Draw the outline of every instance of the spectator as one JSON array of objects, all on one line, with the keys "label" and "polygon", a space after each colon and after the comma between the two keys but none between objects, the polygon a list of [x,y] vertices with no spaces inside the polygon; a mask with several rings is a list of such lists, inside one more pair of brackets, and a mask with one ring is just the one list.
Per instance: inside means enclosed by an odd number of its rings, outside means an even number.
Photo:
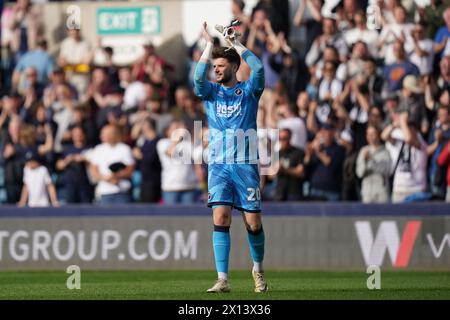
[{"label": "spectator", "polygon": [[280,145],[278,171],[275,177],[275,193],[273,201],[299,201],[303,196],[303,185],[304,167],[303,163],[304,155],[304,151],[293,146],[290,142],[292,138],[291,130],[287,128],[280,129],[279,137]]},{"label": "spectator", "polygon": [[276,127],[280,129],[288,129],[290,130],[289,134],[291,138],[290,144],[294,147],[303,150],[305,149],[307,140],[307,132],[306,127],[304,122],[297,114],[296,110],[294,111],[293,107],[286,102],[282,103],[277,106],[276,111],[269,111],[276,116],[275,122],[277,123]]},{"label": "spectator", "polygon": [[54,147],[56,152],[62,152],[62,145],[64,134],[69,127],[74,121],[74,109],[77,102],[73,98],[70,88],[63,84],[60,84],[56,89],[56,100],[50,105],[46,104],[52,116],[53,121],[57,124],[57,129],[55,137],[55,145]]},{"label": "spectator", "polygon": [[[309,51],[315,39],[322,34],[322,18],[321,11],[324,1],[322,0],[300,0],[298,9],[295,14],[293,24],[298,27],[305,26],[306,30],[306,38],[304,50],[304,56]],[[305,18],[305,14],[307,8],[309,12],[309,16]]]},{"label": "spectator", "polygon": [[306,64],[310,66],[316,63],[320,58],[324,50],[327,46],[331,46],[336,48],[338,52],[340,61],[345,61],[348,53],[348,49],[344,39],[341,34],[337,30],[336,26],[336,22],[333,18],[329,17],[325,17],[322,21],[323,25],[323,34],[316,38],[308,53],[306,57]]},{"label": "spectator", "polygon": [[12,34],[11,45],[11,49],[15,56],[15,60],[19,61],[21,57],[29,51],[35,50],[38,45],[38,37],[40,34],[44,34],[44,21],[42,13],[42,7],[34,5],[30,0],[18,0],[16,4],[12,7],[13,13],[8,24],[8,28]]},{"label": "spectator", "polygon": [[64,147],[61,158],[57,161],[56,166],[57,170],[63,171],[64,177],[64,186],[66,193],[65,199],[67,203],[91,203],[93,199],[93,188],[87,174],[87,168],[85,154],[89,147],[86,143],[86,136],[81,126],[73,126],[70,131],[72,144]]},{"label": "spectator", "polygon": [[326,123],[332,115],[332,108],[333,102],[341,93],[343,89],[342,82],[336,78],[336,65],[331,62],[326,62],[324,65],[324,71],[323,78],[319,81],[318,94],[318,106],[316,110],[316,117],[320,124]]},{"label": "spectator", "polygon": [[81,37],[81,30],[78,28],[73,28],[71,29],[67,29],[67,37],[62,41],[58,61],[58,65],[63,68],[68,79],[71,85],[75,87],[79,95],[83,94],[86,90],[89,82],[89,74],[90,68],[89,66],[93,57],[93,53],[88,42]]},{"label": "spectator", "polygon": [[427,187],[427,179],[426,175],[427,161],[427,152],[426,154],[427,145],[421,136],[414,122],[407,121],[409,117],[407,112],[403,112],[398,114],[393,124],[384,129],[382,135],[383,140],[387,141],[386,146],[392,160],[393,173],[392,202],[395,203],[429,199],[429,197],[426,193]]},{"label": "spectator", "polygon": [[414,46],[413,51],[410,56],[410,61],[415,64],[418,68],[422,77],[428,75],[432,74],[433,69],[434,53],[434,45],[433,40],[426,37],[426,29],[425,24],[417,23],[412,31],[412,35]]},{"label": "spectator", "polygon": [[51,179],[48,171],[46,167],[42,165],[42,160],[38,152],[28,151],[25,156],[25,164],[23,176],[23,186],[19,203],[17,204],[21,207],[27,205],[30,207],[46,207],[50,205],[59,206],[59,203],[57,198],[56,189]]},{"label": "spectator", "polygon": [[450,202],[450,141],[449,141],[442,150],[437,160],[438,165],[447,168],[447,173],[446,177],[447,183],[446,202]]},{"label": "spectator", "polygon": [[407,60],[403,42],[399,40],[393,44],[393,49],[394,55],[396,60],[391,64],[387,64],[384,68],[384,77],[386,89],[389,92],[394,92],[401,89],[403,80],[407,75],[413,75],[417,77],[420,76],[420,72],[416,65]]},{"label": "spectator", "polygon": [[143,118],[134,125],[132,132],[132,137],[137,140],[136,145],[133,150],[133,155],[139,162],[139,166],[141,174],[140,195],[140,202],[159,202],[161,198],[161,163],[158,155],[157,146],[159,139],[155,127],[156,126],[155,121],[148,118]]},{"label": "spectator", "polygon": [[407,22],[407,14],[406,10],[403,6],[399,5],[394,8],[394,17],[395,21],[384,26],[379,37],[378,47],[381,49],[380,57],[384,58],[384,64],[389,65],[394,64],[398,59],[395,46],[401,41],[404,45],[404,51],[408,52],[412,51],[414,45],[413,44],[412,31],[414,28],[413,24]]},{"label": "spectator", "polygon": [[85,155],[90,165],[89,167],[90,173],[95,181],[97,181],[96,191],[96,195],[99,199],[101,205],[123,204],[131,201],[130,191],[131,187],[130,179],[134,169],[135,162],[133,158],[131,148],[127,145],[121,142],[121,134],[118,127],[111,125],[107,125],[101,129],[101,143]]},{"label": "spectator", "polygon": [[400,112],[407,111],[409,116],[409,121],[413,122],[416,128],[420,128],[420,130],[424,135],[428,132],[429,126],[426,113],[425,106],[425,102],[422,94],[422,90],[419,84],[418,78],[412,75],[407,75],[403,80],[403,82],[398,109]]},{"label": "spectator", "polygon": [[158,153],[162,166],[162,183],[163,199],[165,204],[189,204],[195,202],[197,193],[197,180],[192,162],[192,145],[190,140],[186,134],[188,133],[183,123],[175,120],[171,122],[166,131],[166,137],[157,142],[157,148]]},{"label": "spectator", "polygon": [[379,128],[373,125],[368,125],[366,133],[366,138],[368,142],[368,145],[363,147],[359,152],[357,160],[356,169],[357,176],[362,179],[362,186],[361,190],[362,200],[363,203],[387,203],[389,200],[389,177],[391,169],[391,159],[389,153],[381,142],[380,136],[381,132]]},{"label": "spectator", "polygon": [[307,165],[305,171],[309,173],[310,189],[309,195],[313,198],[331,201],[339,201],[341,197],[342,179],[342,168],[345,157],[345,150],[337,144],[334,137],[335,133],[334,127],[329,124],[324,124],[312,142],[307,146],[306,150],[304,163]]},{"label": "spectator", "polygon": [[431,0],[429,4],[423,9],[419,8],[418,12],[421,18],[427,26],[427,37],[432,38],[436,35],[437,30],[444,24],[443,13],[447,5],[440,0]]},{"label": "spectator", "polygon": [[49,126],[46,127],[46,139],[44,144],[36,145],[36,133],[33,126],[23,124],[19,117],[13,117],[9,123],[8,134],[3,136],[3,140],[1,144],[3,146],[2,155],[2,162],[4,166],[7,198],[7,203],[16,203],[19,201],[23,183],[23,169],[25,162],[25,156],[28,151],[32,151],[39,154],[39,156],[43,156],[52,151],[53,141],[53,137]]},{"label": "spectator", "polygon": [[13,73],[12,82],[13,88],[21,90],[24,86],[24,78],[23,78],[25,70],[31,67],[35,68],[37,72],[37,82],[43,85],[46,85],[52,72],[54,68],[54,63],[53,59],[50,54],[46,52],[47,48],[47,44],[46,40],[39,40],[35,49],[26,53],[21,57],[16,66]]},{"label": "spectator", "polygon": [[430,158],[429,178],[432,195],[440,199],[444,199],[446,190],[445,168],[443,168],[437,164],[437,160],[444,147],[450,139],[450,114],[449,107],[445,106],[440,106],[438,110],[436,119],[430,131],[428,142],[427,154]]},{"label": "spectator", "polygon": [[435,44],[434,47],[435,53],[440,55],[441,58],[445,56],[450,54],[450,49],[448,45],[449,41],[448,40],[450,37],[450,7],[443,12],[443,16],[445,23],[445,25],[440,27],[436,33],[435,36],[434,40]]},{"label": "spectator", "polygon": [[376,47],[378,40],[379,35],[377,31],[367,29],[367,23],[365,14],[362,10],[358,10],[353,17],[355,26],[351,29],[346,32],[344,38],[346,43],[348,47],[352,47],[356,43],[361,41],[365,43],[369,51],[371,56],[376,57],[378,56],[378,51]]},{"label": "spectator", "polygon": [[279,72],[280,81],[286,89],[290,101],[295,101],[296,98],[299,91],[303,91],[306,87],[308,79],[305,75],[309,72],[304,62],[299,56],[297,52],[292,50],[287,44],[284,38],[280,36],[282,61],[278,62],[274,54],[270,55],[269,62],[274,71]]}]

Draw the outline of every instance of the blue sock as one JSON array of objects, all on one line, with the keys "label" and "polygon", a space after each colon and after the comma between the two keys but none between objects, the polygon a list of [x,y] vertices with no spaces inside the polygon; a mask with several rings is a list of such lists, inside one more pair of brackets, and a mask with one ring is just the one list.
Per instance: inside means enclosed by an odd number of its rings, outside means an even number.
[{"label": "blue sock", "polygon": [[258,231],[254,232],[247,230],[248,232],[248,241],[252,258],[254,263],[254,267],[255,271],[260,272],[262,272],[262,262],[264,258],[265,238],[264,229],[263,231],[262,225],[261,227]]},{"label": "blue sock", "polygon": [[230,237],[229,226],[218,226],[214,225],[213,240],[213,245],[216,267],[216,268],[220,278],[225,278],[226,279],[228,271],[228,265],[230,249]]}]

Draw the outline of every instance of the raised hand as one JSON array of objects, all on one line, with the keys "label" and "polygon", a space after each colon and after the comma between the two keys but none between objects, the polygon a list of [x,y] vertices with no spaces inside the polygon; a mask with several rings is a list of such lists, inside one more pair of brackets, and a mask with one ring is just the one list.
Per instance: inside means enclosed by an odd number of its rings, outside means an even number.
[{"label": "raised hand", "polygon": [[213,39],[211,35],[210,35],[208,31],[207,24],[206,22],[203,22],[203,28],[202,35],[204,39],[208,42],[209,42],[213,43]]}]

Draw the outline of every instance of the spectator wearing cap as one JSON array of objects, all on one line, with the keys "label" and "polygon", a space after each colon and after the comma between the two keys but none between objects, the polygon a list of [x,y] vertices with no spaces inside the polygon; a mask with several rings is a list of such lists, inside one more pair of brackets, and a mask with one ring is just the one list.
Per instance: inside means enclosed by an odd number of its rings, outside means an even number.
[{"label": "spectator wearing cap", "polygon": [[121,133],[118,127],[113,125],[107,125],[101,129],[101,139],[102,143],[98,145],[85,155],[89,163],[89,170],[92,177],[97,183],[95,192],[101,205],[123,204],[131,201],[130,191],[131,187],[131,182],[130,180],[134,170],[135,164],[131,149],[129,146],[121,142]]},{"label": "spectator wearing cap", "polygon": [[279,163],[274,167],[278,167],[278,171],[275,176],[271,177],[275,179],[275,194],[272,200],[279,201],[299,201],[303,196],[303,187],[304,167],[303,160],[305,154],[303,150],[293,146],[290,142],[292,137],[291,130],[286,128],[280,130],[279,137],[280,144],[279,157]]},{"label": "spectator wearing cap", "polygon": [[398,108],[399,112],[407,111],[409,115],[409,121],[413,122],[416,128],[419,128],[423,135],[428,134],[429,124],[426,112],[425,106],[425,102],[423,96],[423,91],[419,84],[419,80],[416,76],[412,75],[408,75],[403,79],[403,83]]},{"label": "spectator wearing cap", "polygon": [[390,155],[392,162],[392,173],[393,177],[392,198],[393,203],[427,200],[430,195],[426,193],[427,189],[427,145],[420,134],[418,128],[416,128],[415,123],[409,120],[408,112],[396,113],[393,124],[386,127],[382,133],[382,138],[386,143],[386,147]]},{"label": "spectator wearing cap", "polygon": [[58,58],[58,65],[63,68],[70,83],[72,85],[76,88],[79,95],[83,94],[86,90],[89,82],[89,73],[90,69],[89,65],[93,58],[93,53],[88,42],[82,38],[80,28],[71,28],[67,30],[67,37],[62,41]]},{"label": "spectator wearing cap", "polygon": [[387,203],[389,200],[389,185],[388,181],[391,170],[392,162],[389,153],[381,141],[380,136],[381,132],[378,126],[368,125],[366,133],[366,137],[368,144],[359,151],[356,166],[356,173],[359,178],[362,179],[361,188],[362,203]]},{"label": "spectator wearing cap", "polygon": [[405,52],[404,45],[403,41],[397,40],[393,45],[393,50],[395,58],[394,62],[390,64],[386,64],[384,68],[383,75],[385,82],[386,90],[390,92],[394,92],[402,88],[403,79],[408,75],[420,76],[420,72],[416,65],[412,63],[408,60]]},{"label": "spectator wearing cap", "polygon": [[70,129],[71,137],[71,143],[64,146],[61,157],[56,163],[56,169],[63,172],[63,181],[65,192],[65,201],[68,203],[91,203],[93,199],[93,188],[87,174],[87,161],[85,155],[86,151],[91,147],[86,144],[86,136],[81,126],[75,126]]},{"label": "spectator wearing cap", "polygon": [[22,207],[26,206],[33,207],[38,207],[59,206],[59,202],[57,198],[56,188],[52,181],[47,168],[42,163],[42,159],[38,152],[34,151],[28,151],[25,155],[25,164],[23,176],[23,186],[20,199],[18,206]]},{"label": "spectator wearing cap", "polygon": [[313,141],[306,148],[304,163],[307,165],[305,169],[309,176],[310,188],[309,196],[314,199],[320,199],[330,201],[338,201],[341,199],[342,181],[342,169],[345,156],[345,150],[337,144],[334,137],[335,133],[334,126],[328,123],[323,125]]},{"label": "spectator wearing cap", "polygon": [[47,51],[47,40],[39,40],[35,49],[28,52],[21,57],[16,66],[13,73],[12,80],[12,84],[14,89],[18,89],[20,91],[23,87],[24,78],[25,72],[28,68],[34,68],[37,72],[37,81],[41,84],[46,85],[53,70],[55,66],[53,59]]}]

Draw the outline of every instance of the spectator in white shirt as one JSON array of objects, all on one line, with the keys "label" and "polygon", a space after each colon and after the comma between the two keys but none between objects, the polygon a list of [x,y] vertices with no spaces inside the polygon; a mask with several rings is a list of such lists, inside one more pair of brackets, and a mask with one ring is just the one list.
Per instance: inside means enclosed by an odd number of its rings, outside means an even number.
[{"label": "spectator in white shirt", "polygon": [[376,47],[376,44],[378,40],[379,35],[377,31],[367,29],[367,23],[365,14],[362,10],[358,10],[354,16],[355,27],[345,32],[345,40],[348,46],[348,47],[352,47],[355,43],[359,41],[363,41],[367,46],[370,52],[371,56],[376,57],[378,56],[378,51]]},{"label": "spectator in white shirt", "polygon": [[381,33],[379,37],[379,41],[378,45],[381,50],[380,57],[384,57],[384,64],[387,65],[394,63],[396,59],[394,53],[394,44],[397,40],[401,40],[405,45],[405,52],[410,53],[414,47],[413,39],[411,33],[414,28],[414,24],[406,22],[407,14],[406,9],[400,5],[395,7],[394,11],[395,23],[390,23],[384,26]]},{"label": "spectator in white shirt", "polygon": [[431,74],[433,69],[434,53],[434,44],[433,40],[426,37],[426,28],[423,24],[417,23],[413,31],[414,50],[410,56],[410,61],[416,65],[419,69],[421,76],[425,76]]},{"label": "spectator in white shirt", "polygon": [[131,202],[130,190],[131,188],[131,178],[134,170],[135,162],[133,157],[131,148],[127,145],[121,142],[121,135],[118,127],[114,125],[106,125],[101,132],[101,141],[103,142],[85,155],[90,164],[89,168],[92,178],[98,182],[96,189],[96,195],[99,199],[101,204],[109,205],[110,204],[119,204]]},{"label": "spectator in white shirt", "polygon": [[37,150],[31,150],[26,153],[25,157],[26,161],[24,169],[23,186],[20,200],[17,206],[23,207],[27,205],[30,207],[46,207],[51,205],[55,206],[59,206],[56,190],[46,167],[41,164],[42,160]]},{"label": "spectator in white shirt", "polygon": [[396,203],[415,200],[426,200],[427,177],[426,173],[427,167],[427,145],[420,134],[414,123],[408,121],[408,112],[403,112],[395,115],[393,124],[386,127],[383,131],[382,138],[387,141],[386,146],[391,158],[394,177],[392,191],[392,202]]},{"label": "spectator in white shirt", "polygon": [[195,202],[198,191],[198,183],[192,158],[192,151],[193,147],[186,127],[182,121],[172,121],[166,131],[166,137],[158,141],[157,146],[158,155],[159,155],[162,167],[162,182],[163,200],[165,204],[189,204]]}]

